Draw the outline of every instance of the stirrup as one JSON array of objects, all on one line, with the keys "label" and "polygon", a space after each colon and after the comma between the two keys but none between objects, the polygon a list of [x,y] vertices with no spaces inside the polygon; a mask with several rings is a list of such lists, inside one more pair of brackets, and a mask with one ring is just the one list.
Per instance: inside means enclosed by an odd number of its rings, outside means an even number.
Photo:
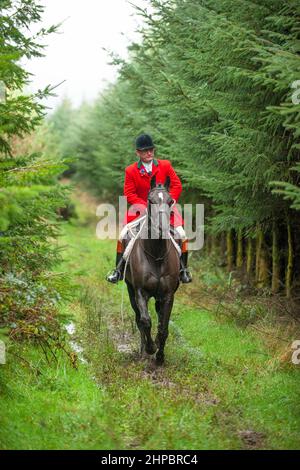
[{"label": "stirrup", "polygon": [[189,268],[182,268],[180,271],[180,281],[183,283],[188,283],[192,282],[192,277],[188,269]]},{"label": "stirrup", "polygon": [[111,274],[107,275],[106,280],[109,282],[116,284],[118,281],[123,279],[123,276],[121,271],[117,269],[114,269]]}]

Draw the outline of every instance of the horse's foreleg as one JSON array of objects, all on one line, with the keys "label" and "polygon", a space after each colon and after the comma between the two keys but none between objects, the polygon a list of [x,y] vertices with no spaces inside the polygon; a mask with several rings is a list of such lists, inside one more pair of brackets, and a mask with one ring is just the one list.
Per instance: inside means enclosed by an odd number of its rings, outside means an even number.
[{"label": "horse's foreleg", "polygon": [[140,321],[140,312],[135,299],[135,293],[134,289],[131,284],[130,285],[127,281],[127,285],[130,302],[133,309],[135,313],[136,323],[141,335],[141,352],[142,356],[145,351],[146,343],[146,337]]},{"label": "horse's foreleg", "polygon": [[146,352],[149,354],[154,354],[157,348],[156,348],[155,344],[152,339],[151,334],[151,319],[148,310],[148,298],[145,293],[143,293],[142,289],[137,289],[135,293],[135,300],[140,313],[140,324],[146,338]]},{"label": "horse's foreleg", "polygon": [[156,302],[156,308],[158,316],[158,331],[156,339],[156,343],[158,347],[158,350],[156,354],[156,360],[157,364],[163,364],[164,360],[164,349],[165,345],[168,335],[168,330],[170,315],[172,310],[174,299],[174,295],[170,295],[172,296],[167,296],[161,300]]}]

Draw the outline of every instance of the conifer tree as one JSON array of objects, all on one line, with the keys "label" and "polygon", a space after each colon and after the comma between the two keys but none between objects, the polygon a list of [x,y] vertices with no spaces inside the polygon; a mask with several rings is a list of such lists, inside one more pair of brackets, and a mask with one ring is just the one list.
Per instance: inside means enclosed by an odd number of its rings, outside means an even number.
[{"label": "conifer tree", "polygon": [[[95,133],[92,148],[80,158],[92,175],[91,184],[103,176],[99,189],[115,196],[117,191],[121,191],[124,166],[134,159],[132,141],[138,133],[147,131],[154,136],[160,157],[171,159],[184,182],[186,201],[206,202],[206,227],[212,234],[227,233],[230,255],[230,270],[242,266],[251,278],[256,279],[258,286],[278,286],[278,272],[286,271],[286,266],[290,265],[288,277],[283,276],[281,283],[293,283],[295,263],[289,261],[300,256],[300,247],[294,246],[297,235],[299,216],[292,208],[298,208],[298,172],[293,170],[299,159],[299,105],[292,103],[293,85],[299,77],[299,3],[295,0],[282,1],[264,0],[258,4],[249,0],[207,0],[165,1],[151,0],[153,14],[138,8],[137,13],[143,16],[146,26],[141,30],[142,42],[130,46],[130,59],[125,62],[116,57],[111,60],[119,67],[119,80],[96,102],[93,118]],[[248,251],[240,249],[246,242],[247,238]],[[250,276],[250,265],[257,272]],[[86,140],[84,131],[81,140]]]},{"label": "conifer tree", "polygon": [[24,0],[20,1],[2,0],[0,7],[0,80],[3,93],[0,105],[0,326],[8,325],[12,328],[11,336],[26,334],[39,337],[52,326],[58,327],[54,319],[55,305],[59,298],[57,287],[60,281],[48,279],[48,270],[59,260],[59,251],[51,241],[57,237],[58,229],[56,212],[57,208],[65,204],[66,193],[57,183],[57,176],[65,167],[58,155],[49,146],[46,153],[34,131],[41,124],[45,114],[45,108],[39,100],[51,93],[51,86],[34,94],[25,94],[24,89],[31,77],[22,60],[43,56],[43,38],[56,31],[57,27],[43,28],[34,35],[30,34],[31,26],[41,21],[44,8],[40,3],[34,0]]}]

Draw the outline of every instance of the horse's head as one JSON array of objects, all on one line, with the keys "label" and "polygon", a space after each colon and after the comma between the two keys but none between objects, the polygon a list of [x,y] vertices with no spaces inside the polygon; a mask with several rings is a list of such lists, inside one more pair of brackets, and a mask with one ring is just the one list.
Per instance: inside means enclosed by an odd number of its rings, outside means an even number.
[{"label": "horse's head", "polygon": [[156,182],[156,178],[154,175],[151,179],[151,185],[150,190],[148,196],[148,210],[151,226],[151,238],[169,238],[169,234],[170,216],[171,208],[174,203],[174,201],[169,193],[170,183],[170,178],[171,177],[167,176],[164,184],[159,183],[157,186]]}]

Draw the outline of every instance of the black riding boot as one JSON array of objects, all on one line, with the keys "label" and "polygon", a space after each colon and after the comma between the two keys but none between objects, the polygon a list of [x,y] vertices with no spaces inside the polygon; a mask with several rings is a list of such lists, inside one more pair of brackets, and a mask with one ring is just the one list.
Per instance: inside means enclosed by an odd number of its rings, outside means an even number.
[{"label": "black riding boot", "polygon": [[180,263],[180,281],[183,283],[188,283],[192,282],[192,278],[190,273],[187,267],[188,256],[188,252],[185,252],[181,254]]},{"label": "black riding boot", "polygon": [[125,265],[125,261],[123,257],[123,254],[117,252],[116,259],[116,267],[112,272],[112,273],[107,276],[106,279],[109,282],[113,283],[117,283],[118,281],[123,279],[124,269]]}]

